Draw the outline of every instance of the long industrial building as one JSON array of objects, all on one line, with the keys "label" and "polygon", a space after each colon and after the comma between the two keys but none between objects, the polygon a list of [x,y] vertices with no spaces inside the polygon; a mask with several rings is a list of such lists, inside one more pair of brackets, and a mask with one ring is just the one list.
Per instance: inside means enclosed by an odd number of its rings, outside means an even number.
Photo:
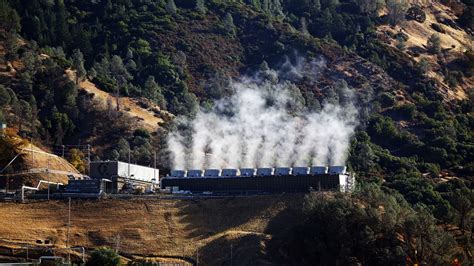
[{"label": "long industrial building", "polygon": [[314,167],[295,167],[259,168],[255,169],[251,168],[231,169],[181,170],[173,170],[169,176],[162,178],[161,183],[161,188],[180,192],[187,191],[195,193],[211,192],[214,193],[270,193],[293,192],[306,192],[311,189],[329,191],[350,191],[354,186],[354,176],[346,171],[346,166],[332,166],[330,167],[320,166]]}]

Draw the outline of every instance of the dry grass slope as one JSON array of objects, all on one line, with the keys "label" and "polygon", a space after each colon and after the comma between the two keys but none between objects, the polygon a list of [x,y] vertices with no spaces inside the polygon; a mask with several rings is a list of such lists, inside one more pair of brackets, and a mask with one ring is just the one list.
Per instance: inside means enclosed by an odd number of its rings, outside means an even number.
[{"label": "dry grass slope", "polygon": [[[23,184],[32,186],[36,186],[39,180],[46,180],[54,182],[59,182],[66,184],[68,179],[67,175],[81,176],[80,174],[74,166],[64,159],[48,152],[20,137],[10,130],[5,138],[0,141],[0,145],[4,156],[1,156],[2,168],[19,153],[21,155],[13,161],[12,166],[14,171],[7,172],[0,176],[2,186],[4,186],[7,176],[9,180],[9,188],[19,188]],[[52,169],[54,173],[46,173],[46,168]]]},{"label": "dry grass slope", "polygon": [[[260,196],[241,198],[187,200],[170,200],[146,199],[124,200],[72,201],[72,214],[71,245],[92,248],[102,246],[118,247],[120,251],[145,257],[176,256],[194,258],[199,251],[200,260],[204,265],[222,264],[230,260],[230,249],[232,244],[234,258],[240,260],[242,264],[252,264],[258,261],[268,263],[265,253],[265,243],[271,239],[273,233],[281,230],[286,222],[297,219],[298,209],[302,201],[302,195],[283,195],[281,196]],[[67,202],[53,201],[22,204],[6,203],[0,204],[0,239],[11,246],[16,245],[34,244],[36,239],[51,239],[57,247],[65,246],[67,227]]]}]

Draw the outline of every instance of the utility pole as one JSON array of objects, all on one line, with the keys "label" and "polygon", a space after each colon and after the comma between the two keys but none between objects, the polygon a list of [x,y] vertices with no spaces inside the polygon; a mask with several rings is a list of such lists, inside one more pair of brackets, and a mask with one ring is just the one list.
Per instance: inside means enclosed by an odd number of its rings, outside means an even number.
[{"label": "utility pole", "polygon": [[90,149],[91,151],[91,147],[88,143],[87,145],[88,159],[88,173],[90,177],[90,166],[91,162],[90,155],[91,157],[91,153]]},{"label": "utility pole", "polygon": [[230,252],[231,266],[233,265],[233,245],[231,242],[230,247]]},{"label": "utility pole", "polygon": [[154,179],[157,184],[158,182],[158,180],[156,174],[156,166],[157,154],[155,149],[154,154]]},{"label": "utility pole", "polygon": [[[47,170],[48,181],[50,180],[49,176],[50,170],[50,156],[48,156],[47,163],[47,168],[46,172]],[[48,195],[47,199],[49,202],[50,198],[50,183],[46,184],[48,185]]]},{"label": "utility pole", "polygon": [[128,155],[128,177],[130,180],[130,170],[131,156],[131,152],[129,148]]},{"label": "utility pole", "polygon": [[[199,246],[197,246],[196,255],[196,266],[199,266]],[[184,257],[184,252],[183,255]]]},{"label": "utility pole", "polygon": [[[70,229],[71,219],[71,197],[69,197],[68,210],[68,220],[67,235],[66,248],[69,248]],[[68,253],[68,259],[70,263],[70,253]]]},{"label": "utility pole", "polygon": [[31,165],[33,166],[34,162],[34,155],[32,143],[33,143],[32,137],[30,140],[31,141],[30,143],[31,157],[32,161]]}]

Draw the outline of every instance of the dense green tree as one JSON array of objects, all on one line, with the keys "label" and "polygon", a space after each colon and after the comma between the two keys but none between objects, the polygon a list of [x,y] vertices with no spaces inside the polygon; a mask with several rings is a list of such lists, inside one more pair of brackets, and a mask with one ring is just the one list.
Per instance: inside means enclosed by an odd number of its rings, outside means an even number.
[{"label": "dense green tree", "polygon": [[10,94],[5,86],[0,84],[0,107],[6,106],[6,105],[10,103],[11,99]]},{"label": "dense green tree", "polygon": [[17,53],[20,47],[20,43],[17,35],[16,34],[8,33],[6,35],[5,46],[7,54],[6,59],[8,60],[17,59],[18,57],[18,53]]},{"label": "dense green tree", "polygon": [[356,136],[355,142],[351,150],[351,153],[349,157],[349,161],[354,169],[359,173],[366,173],[370,171],[376,164],[376,160],[377,158],[370,145],[370,138],[366,132],[359,132]]},{"label": "dense green tree", "polygon": [[56,40],[56,43],[61,43],[67,45],[70,41],[69,28],[68,30],[67,20],[68,16],[66,8],[64,2],[64,0],[54,0],[52,4],[55,8],[55,25],[54,29],[56,30],[56,34],[51,38]]},{"label": "dense green tree", "polygon": [[131,150],[130,146],[127,140],[123,138],[120,138],[117,145],[117,150],[119,154],[119,160],[124,161],[128,161],[128,157]]},{"label": "dense green tree", "polygon": [[462,230],[467,228],[467,223],[472,219],[471,217],[473,213],[474,207],[473,203],[474,201],[474,194],[471,189],[465,188],[461,188],[463,189],[458,189],[453,192],[449,199],[451,204],[457,212],[459,219],[459,226]]},{"label": "dense green tree", "polygon": [[379,186],[369,185],[350,196],[346,195],[336,195],[332,197],[328,197],[320,193],[312,192],[306,196],[303,208],[304,212],[304,219],[285,234],[284,240],[278,242],[279,236],[272,240],[278,247],[277,251],[284,251],[283,264],[314,265],[338,265],[360,264],[365,265],[393,265],[404,264],[407,258],[433,265],[440,265],[450,263],[456,247],[453,237],[436,226],[435,220],[429,211],[423,205],[412,209],[408,203],[398,194],[392,194],[382,191]]},{"label": "dense green tree", "polygon": [[5,123],[6,121],[5,117],[2,110],[0,108],[0,123]]},{"label": "dense green tree", "polygon": [[0,25],[2,25],[3,29],[5,29],[8,31],[19,32],[21,28],[20,19],[19,15],[18,14],[15,9],[11,8],[7,0],[0,0]]},{"label": "dense green tree", "polygon": [[87,262],[86,266],[116,266],[120,265],[120,257],[114,250],[106,248],[99,248],[92,252],[91,256]]}]

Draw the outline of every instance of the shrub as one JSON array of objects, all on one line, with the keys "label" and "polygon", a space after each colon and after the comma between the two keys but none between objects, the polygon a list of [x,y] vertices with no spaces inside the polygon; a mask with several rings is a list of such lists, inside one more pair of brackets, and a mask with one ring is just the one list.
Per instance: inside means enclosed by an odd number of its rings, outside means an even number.
[{"label": "shrub", "polygon": [[135,135],[133,136],[137,136],[145,138],[150,138],[150,134],[147,129],[142,128],[138,128],[140,129],[136,129],[133,134]]},{"label": "shrub", "polygon": [[439,53],[441,50],[441,40],[439,34],[434,34],[430,36],[427,42],[427,48],[430,53],[435,54]]},{"label": "shrub", "polygon": [[434,24],[431,24],[431,28],[438,32],[443,33],[445,33],[445,31],[442,26],[436,23],[432,23]]},{"label": "shrub", "polygon": [[396,107],[395,110],[399,112],[404,118],[411,120],[413,119],[416,113],[416,107],[414,104],[408,103],[409,104],[404,104]]},{"label": "shrub", "polygon": [[120,265],[120,258],[118,254],[113,250],[108,248],[101,248],[97,249],[92,253],[90,258],[86,265],[89,266],[113,266]]},{"label": "shrub", "polygon": [[414,20],[418,22],[423,23],[426,19],[426,15],[425,13],[420,6],[415,6],[411,7],[407,10],[406,17],[407,20]]}]

